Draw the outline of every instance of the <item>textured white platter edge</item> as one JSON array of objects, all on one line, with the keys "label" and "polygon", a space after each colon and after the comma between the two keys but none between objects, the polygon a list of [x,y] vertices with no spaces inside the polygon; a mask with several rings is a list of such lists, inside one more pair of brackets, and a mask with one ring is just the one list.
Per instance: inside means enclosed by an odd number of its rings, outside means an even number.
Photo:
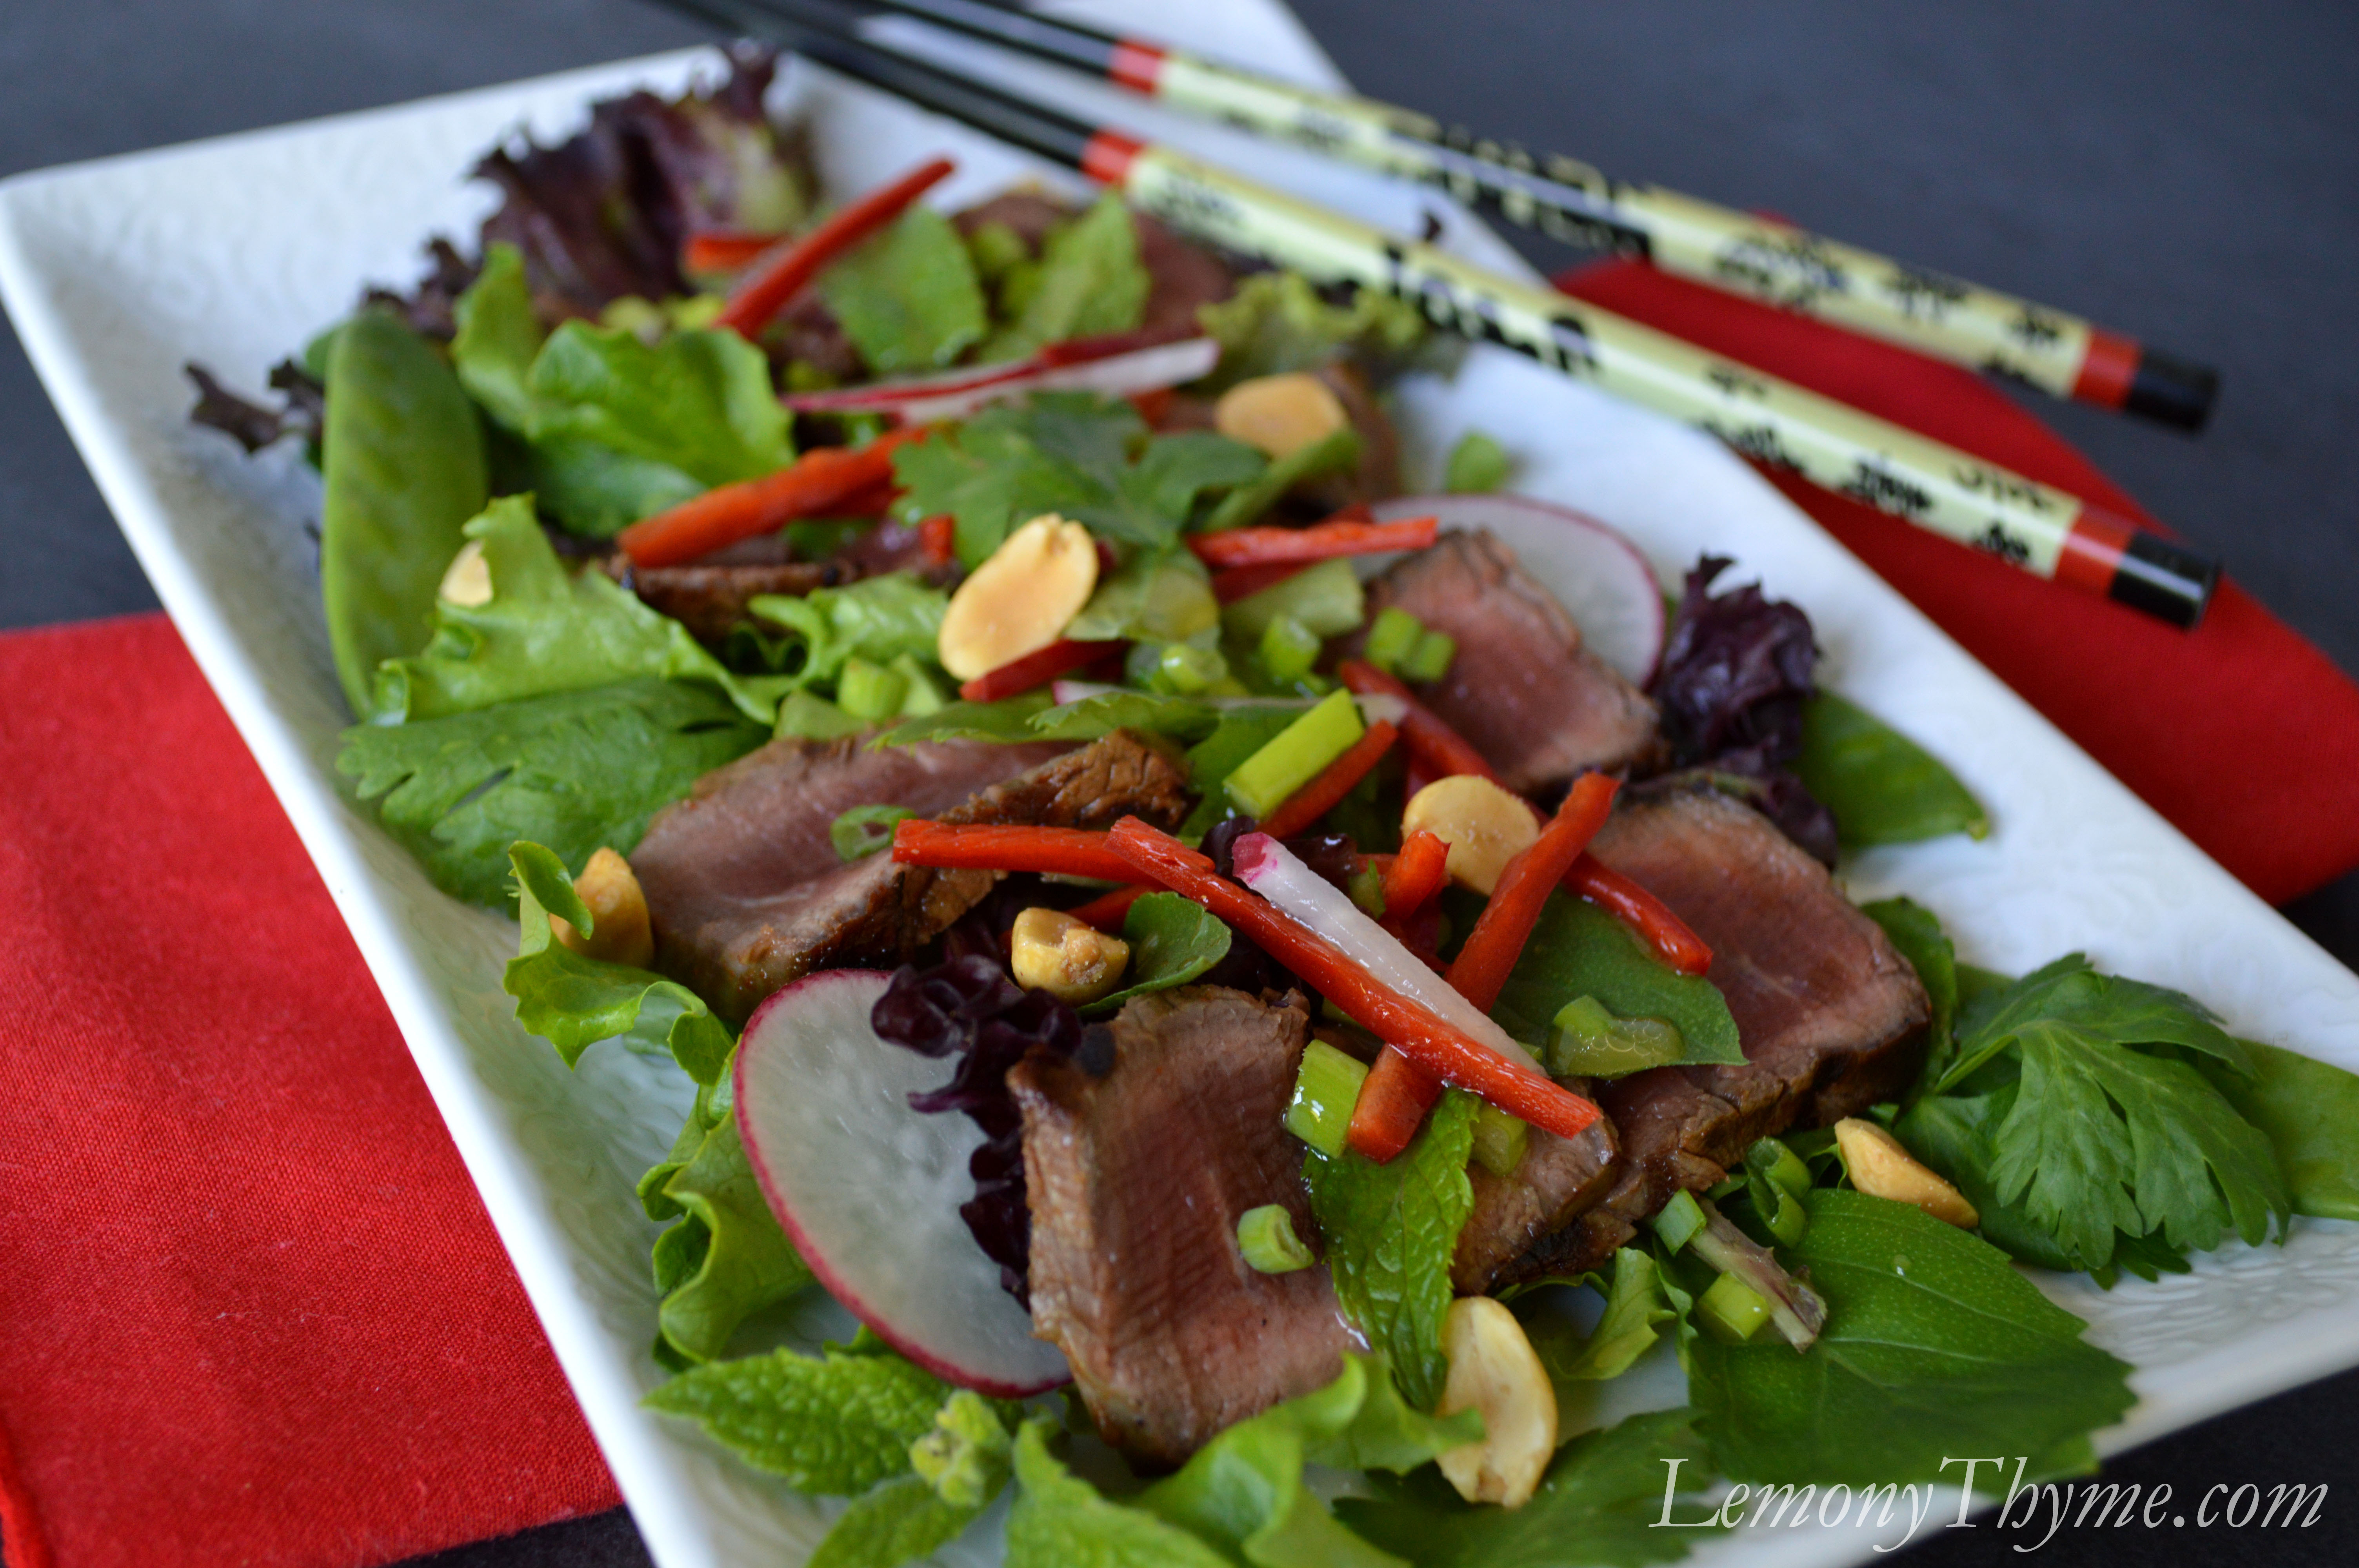
[{"label": "textured white platter edge", "polygon": [[[754,1475],[636,1402],[661,1376],[647,1351],[655,1304],[632,1183],[667,1145],[686,1104],[676,1073],[609,1047],[571,1074],[515,1025],[496,982],[514,925],[446,900],[338,789],[331,761],[344,714],[325,651],[305,524],[316,514],[316,484],[288,453],[252,462],[185,422],[187,358],[254,387],[271,362],[343,312],[362,280],[407,281],[424,233],[468,231],[486,201],[460,174],[491,139],[517,125],[560,135],[590,100],[628,83],[677,84],[699,56],[673,55],[25,177],[0,185],[0,297],[155,588],[297,827],[394,1012],[652,1552],[667,1568],[800,1558],[833,1512]],[[1488,429],[1522,460],[1516,488],[1586,510],[1632,535],[1669,582],[1701,550],[1715,549],[1814,613],[1831,683],[1897,722],[1955,767],[1995,811],[1995,838],[1877,852],[1844,868],[1856,896],[1906,892],[1939,911],[1971,960],[2017,970],[2069,949],[2204,996],[2241,1032],[2359,1069],[2359,981],[2237,884],[1760,480],[1714,444],[1494,351],[1474,353],[1452,385],[1421,381],[1401,395],[1414,459],[1426,471],[1462,427]],[[2139,1406],[2099,1441],[2109,1453],[2359,1360],[2359,1227],[2303,1221],[2287,1248],[2224,1248],[2187,1277],[2101,1293],[2084,1280],[2039,1277],[2043,1289],[2092,1322],[2092,1337],[2138,1365]],[[968,133],[838,82],[802,77],[831,183],[855,189],[945,146],[962,162],[943,200],[955,203],[1039,169]],[[1110,121],[1147,129],[1377,221],[1411,228],[1433,199],[1163,115],[1106,90],[1074,96]],[[1114,4],[1072,7],[1316,81],[1337,78],[1288,12],[1262,0],[1220,0],[1186,10]],[[1697,1560],[1826,1563],[1864,1559],[1878,1534],[1815,1528],[1715,1542]],[[1600,1415],[1679,1398],[1677,1368],[1662,1360],[1615,1385]],[[1451,243],[1497,265],[1519,265],[1495,239],[1451,212]],[[988,1519],[940,1560],[992,1562],[996,1530]]]}]

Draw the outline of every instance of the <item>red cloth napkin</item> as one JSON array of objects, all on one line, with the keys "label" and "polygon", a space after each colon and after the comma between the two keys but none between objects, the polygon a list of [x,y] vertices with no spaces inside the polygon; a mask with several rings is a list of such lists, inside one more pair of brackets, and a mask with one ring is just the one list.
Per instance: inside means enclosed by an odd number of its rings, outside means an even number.
[{"label": "red cloth napkin", "polygon": [[[2267,902],[2287,903],[2359,865],[2359,687],[2240,589],[2223,584],[2199,630],[2186,634],[2119,605],[2049,583],[1781,472],[1766,470],[1774,483],[2121,780]],[[1627,262],[1584,267],[1558,280],[1570,293],[2156,526],[2134,501],[2000,389],[1970,372]]]},{"label": "red cloth napkin", "polygon": [[9,1568],[375,1564],[615,1505],[617,1495],[437,1112],[338,914],[254,762],[168,622],[147,616],[0,637],[0,1545]]}]

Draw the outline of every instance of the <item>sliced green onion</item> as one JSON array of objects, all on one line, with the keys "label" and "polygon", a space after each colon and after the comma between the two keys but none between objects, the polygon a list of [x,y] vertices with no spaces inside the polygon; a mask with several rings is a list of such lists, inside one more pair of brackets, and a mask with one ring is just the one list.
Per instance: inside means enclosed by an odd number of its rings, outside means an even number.
[{"label": "sliced green onion", "polygon": [[1684,1036],[1675,1024],[1657,1018],[1618,1019],[1593,998],[1583,996],[1565,1004],[1552,1021],[1552,1034],[1547,1054],[1549,1069],[1556,1076],[1622,1076],[1639,1070],[1677,1063],[1685,1053]]},{"label": "sliced green onion", "polygon": [[836,703],[844,712],[864,721],[876,721],[898,714],[908,690],[908,677],[897,671],[855,657],[847,660],[839,676]]},{"label": "sliced green onion", "polygon": [[1706,1227],[1708,1221],[1701,1206],[1691,1193],[1682,1190],[1673,1196],[1653,1221],[1657,1233],[1669,1252],[1676,1254]]},{"label": "sliced green onion", "polygon": [[1273,681],[1288,684],[1310,673],[1321,652],[1321,639],[1292,616],[1280,614],[1270,621],[1260,640],[1257,650],[1264,670]]},{"label": "sliced green onion", "polygon": [[1345,890],[1355,906],[1374,919],[1382,919],[1386,910],[1382,892],[1383,877],[1374,865],[1364,859],[1347,880]]},{"label": "sliced green onion", "polygon": [[1313,778],[1360,739],[1364,728],[1352,694],[1338,690],[1322,699],[1233,771],[1223,785],[1236,806],[1257,818],[1266,816]]},{"label": "sliced green onion", "polygon": [[1723,1273],[1697,1299],[1693,1314],[1705,1330],[1726,1344],[1741,1345],[1749,1342],[1771,1318],[1771,1306],[1767,1300],[1734,1274]]},{"label": "sliced green onion", "polygon": [[883,850],[893,843],[895,828],[898,822],[916,816],[916,812],[899,806],[877,804],[854,806],[839,815],[831,824],[830,833],[832,843],[841,860],[849,863]]},{"label": "sliced green onion", "polygon": [[1383,671],[1392,673],[1414,652],[1427,630],[1415,616],[1395,605],[1381,611],[1370,624],[1363,653],[1366,662]]},{"label": "sliced green onion", "polygon": [[1745,1191],[1750,1179],[1746,1173],[1741,1172],[1727,1177],[1706,1191],[1705,1198],[1717,1204]]},{"label": "sliced green onion", "polygon": [[1317,564],[1225,607],[1222,611],[1223,634],[1250,647],[1257,643],[1273,618],[1288,615],[1321,638],[1342,635],[1358,628],[1365,616],[1365,593],[1348,558],[1333,558]]},{"label": "sliced green onion", "polygon": [[1528,1144],[1528,1126],[1523,1120],[1485,1101],[1477,1110],[1473,1127],[1473,1159],[1485,1170],[1503,1179],[1512,1176],[1524,1159]]},{"label": "sliced green onion", "polygon": [[1478,430],[1469,430],[1453,447],[1446,461],[1444,489],[1451,493],[1480,493],[1496,492],[1506,483],[1512,470],[1512,460],[1498,440]]},{"label": "sliced green onion", "polygon": [[775,733],[777,738],[796,738],[826,741],[861,732],[867,726],[835,705],[806,689],[796,689],[780,704]]},{"label": "sliced green onion", "polygon": [[1774,1183],[1797,1197],[1810,1190],[1812,1181],[1809,1167],[1799,1156],[1784,1142],[1775,1138],[1765,1138],[1756,1141],[1745,1155],[1745,1164],[1748,1171]]},{"label": "sliced green onion", "polygon": [[1199,647],[1181,641],[1160,644],[1138,643],[1125,667],[1150,688],[1165,695],[1193,696],[1202,694],[1230,675],[1227,661],[1217,649]]},{"label": "sliced green onion", "polygon": [[1422,633],[1412,651],[1400,661],[1397,672],[1402,678],[1421,683],[1438,681],[1446,676],[1457,651],[1457,642],[1448,634],[1428,629]]},{"label": "sliced green onion", "polygon": [[908,687],[898,710],[902,717],[924,717],[938,711],[949,702],[948,697],[913,654],[904,652],[896,657],[888,668],[908,679]]},{"label": "sliced green onion", "polygon": [[1750,1178],[1749,1192],[1756,1211],[1765,1227],[1778,1244],[1790,1247],[1799,1242],[1808,1227],[1807,1212],[1799,1197],[1777,1182],[1765,1175],[1755,1173]]},{"label": "sliced green onion", "polygon": [[1265,1275],[1286,1273],[1310,1267],[1316,1260],[1294,1230],[1288,1212],[1283,1205],[1272,1204],[1251,1208],[1240,1217],[1236,1229],[1238,1247],[1246,1264]]},{"label": "sliced green onion", "polygon": [[1284,1123],[1289,1132],[1331,1159],[1343,1154],[1351,1115],[1369,1069],[1354,1058],[1322,1041],[1312,1041],[1305,1049]]}]

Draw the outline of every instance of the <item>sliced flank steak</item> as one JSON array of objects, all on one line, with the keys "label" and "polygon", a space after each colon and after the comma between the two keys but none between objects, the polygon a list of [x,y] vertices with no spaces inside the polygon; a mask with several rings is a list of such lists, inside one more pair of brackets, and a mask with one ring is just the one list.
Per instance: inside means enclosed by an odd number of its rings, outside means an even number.
[{"label": "sliced flank steak", "polygon": [[1541,794],[1588,769],[1612,771],[1652,762],[1658,749],[1657,708],[1640,691],[1583,645],[1581,632],[1554,596],[1523,569],[1512,550],[1486,531],[1445,534],[1434,548],[1407,557],[1370,585],[1369,613],[1397,606],[1457,641],[1458,652],[1445,677],[1423,689],[1422,699],[1490,760],[1510,789]]},{"label": "sliced flank steak", "polygon": [[1452,1283],[1461,1294],[1483,1293],[1530,1248],[1600,1202],[1619,1176],[1615,1130],[1610,1119],[1603,1119],[1579,1138],[1568,1140],[1537,1128],[1530,1130],[1526,1155],[1510,1175],[1497,1176],[1478,1163],[1468,1167],[1474,1204],[1459,1236],[1451,1264]]},{"label": "sliced flank steak", "polygon": [[606,559],[606,570],[650,608],[682,623],[698,642],[714,648],[723,644],[735,628],[749,622],[747,605],[759,595],[803,596],[816,589],[839,586],[860,576],[858,570],[834,561],[764,564],[704,564],[656,568],[635,568],[619,553]]},{"label": "sliced flank steak", "polygon": [[1930,1009],[1923,986],[1879,926],[1845,899],[1825,869],[1752,808],[1709,789],[1686,787],[1624,805],[1592,846],[1602,861],[1649,888],[1713,949],[1709,978],[1726,998],[1747,1059],[1744,1065],[1658,1068],[1603,1086],[1599,1099],[1620,1135],[1621,1157],[1613,1186],[1601,1202],[1499,1274],[1504,1281],[1593,1268],[1678,1192],[1714,1185],[1756,1140],[1797,1126],[1822,1126],[1898,1094],[1919,1065]]},{"label": "sliced flank steak", "polygon": [[1308,1012],[1298,996],[1277,1007],[1226,988],[1195,986],[1135,999],[1113,1022],[1111,1061],[1084,1050],[1071,1061],[1036,1051],[1007,1076],[1021,1111],[1030,1225],[1029,1290],[1036,1335],[1060,1346],[1103,1436],[1135,1457],[1158,1468],[1177,1465],[1225,1426],[1331,1381],[1361,1342],[1342,1318],[1326,1268],[1263,1275],[1243,1260],[1234,1238],[1239,1217],[1260,1205],[1284,1204],[1299,1235],[1314,1235],[1299,1175],[1301,1149],[1281,1125],[1307,1036]]},{"label": "sliced flank steak", "polygon": [[768,994],[811,970],[851,964],[890,965],[908,957],[989,892],[998,872],[917,869],[880,854],[846,865],[833,849],[830,828],[841,813],[862,805],[898,805],[924,816],[956,822],[1000,822],[1102,828],[1132,813],[1165,827],[1176,826],[1188,807],[1184,765],[1125,730],[1077,750],[1051,744],[1008,746],[954,741],[872,750],[865,739],[777,741],[701,779],[692,795],[658,814],[630,860],[648,899],[660,971],[686,985],[730,1020],[743,1020]]}]

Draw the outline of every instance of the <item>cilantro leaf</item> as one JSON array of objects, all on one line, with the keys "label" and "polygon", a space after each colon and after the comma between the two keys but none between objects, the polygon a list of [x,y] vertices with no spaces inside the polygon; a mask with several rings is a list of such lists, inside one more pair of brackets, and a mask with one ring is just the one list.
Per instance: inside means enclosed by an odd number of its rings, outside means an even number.
[{"label": "cilantro leaf", "polygon": [[1134,998],[1194,981],[1229,954],[1233,934],[1223,922],[1192,901],[1173,893],[1154,892],[1136,900],[1125,914],[1122,935],[1132,949],[1125,987],[1082,1009],[1093,1016],[1109,1015]]},{"label": "cilantro leaf", "polygon": [[827,306],[872,371],[886,375],[949,366],[988,330],[985,303],[970,254],[949,220],[933,207],[911,206],[883,233],[871,238],[827,267],[819,286]]},{"label": "cilantro leaf", "polygon": [[696,1420],[708,1434],[756,1467],[783,1476],[797,1489],[810,1493],[852,1496],[910,1471],[909,1446],[930,1432],[949,1390],[940,1379],[897,1355],[851,1353],[831,1347],[816,1358],[789,1350],[699,1366],[654,1389],[642,1401],[655,1411]]},{"label": "cilantro leaf", "polygon": [[1055,227],[1045,239],[1038,259],[1018,263],[1003,284],[1000,302],[1016,319],[991,339],[978,357],[987,362],[1022,358],[1048,344],[1075,338],[1133,331],[1142,320],[1152,282],[1142,261],[1133,218],[1119,196],[1109,191],[1076,221]]},{"label": "cilantro leaf", "polygon": [[2359,1219],[2359,1075],[2274,1045],[2242,1041],[2255,1071],[2243,1079],[2212,1062],[2202,1063],[2201,1071],[2245,1119],[2270,1139],[2295,1212],[2325,1218]]},{"label": "cilantro leaf", "polygon": [[1348,1151],[1332,1160],[1313,1151],[1306,1156],[1304,1177],[1341,1306],[1374,1348],[1387,1357],[1412,1404],[1430,1410],[1440,1396],[1448,1368],[1441,1347],[1441,1324],[1454,1295],[1449,1268],[1458,1235],[1473,1207],[1473,1191],[1465,1168],[1472,1151],[1475,1097],[1452,1089],[1439,1102],[1409,1148],[1384,1165]]},{"label": "cilantro leaf", "polygon": [[2050,1303],[1995,1248],[1909,1206],[1841,1190],[1815,1189],[1805,1197],[1810,1223],[1800,1242],[1786,1251],[1830,1302],[1830,1315],[1821,1337],[1801,1356],[1779,1340],[1733,1346],[1699,1336],[1682,1344],[1692,1400],[1720,1467],[1734,1480],[1862,1485],[1938,1480],[1942,1458],[1960,1454],[2028,1454],[2033,1474],[2058,1475],[2093,1465],[2088,1433],[2115,1422],[2135,1402],[2125,1363],[2082,1340],[2083,1322]]},{"label": "cilantro leaf", "polygon": [[434,637],[419,654],[384,661],[375,674],[374,716],[379,723],[438,717],[529,697],[601,687],[641,676],[682,680],[718,687],[747,718],[767,725],[775,719],[775,705],[726,669],[677,622],[656,611],[593,566],[569,573],[536,519],[529,496],[495,499],[463,528],[464,536],[480,544],[493,594],[484,604],[464,607],[437,597]]},{"label": "cilantro leaf", "polygon": [[1823,690],[1803,702],[1801,752],[1793,767],[1810,794],[1833,813],[1842,844],[1856,847],[1919,841],[1960,832],[1978,840],[1989,835],[1990,821],[1983,806],[1943,764],[1919,746],[1864,709]]},{"label": "cilantro leaf", "polygon": [[[1721,992],[1706,978],[1680,975],[1656,958],[1621,921],[1581,899],[1551,893],[1495,1004],[1492,1015],[1513,1037],[1528,1042],[1547,1041],[1557,1011],[1582,996],[1593,997],[1617,1018],[1662,1018],[1679,1027],[1687,1045],[1680,1062],[1741,1064],[1744,1059],[1733,1017]],[[1471,931],[1478,907],[1469,907],[1464,895],[1445,903],[1457,931]]]},{"label": "cilantro leaf", "polygon": [[581,863],[601,845],[627,854],[657,809],[685,795],[698,777],[764,742],[766,731],[748,722],[716,691],[670,681],[637,680],[589,690],[538,697],[399,726],[365,725],[343,731],[336,764],[363,801],[375,802],[380,822],[422,862],[438,887],[469,903],[496,906],[507,900],[508,846],[521,838],[547,845],[568,864]]},{"label": "cilantro leaf", "polygon": [[2064,1025],[2089,1038],[2124,1045],[2175,1045],[2217,1060],[2241,1076],[2252,1071],[2241,1045],[2224,1033],[2209,1011],[2185,994],[2140,981],[2096,973],[2082,954],[2069,954],[1994,993],[1979,996],[1961,1023],[1958,1054],[1933,1092],[1956,1086],[2015,1042],[2023,1027],[2035,1022]]},{"label": "cilantro leaf", "polygon": [[1146,1511],[1107,1499],[1053,1455],[1047,1447],[1048,1419],[1038,1417],[1025,1422],[1016,1434],[1013,1468],[1021,1490],[1008,1519],[1006,1546],[1006,1568],[1228,1568],[1230,1560],[1182,1529]]},{"label": "cilantro leaf", "polygon": [[1695,1541],[1694,1527],[1706,1509],[1688,1499],[1676,1516],[1689,1529],[1659,1529],[1668,1478],[1677,1476],[1701,1491],[1711,1476],[1705,1444],[1695,1430],[1697,1411],[1685,1408],[1633,1415],[1612,1428],[1583,1433],[1561,1449],[1531,1500],[1515,1511],[1464,1503],[1434,1469],[1397,1479],[1375,1478],[1374,1498],[1348,1498],[1335,1509],[1348,1526],[1378,1546],[1429,1568],[1630,1568],[1682,1558]]},{"label": "cilantro leaf", "polygon": [[888,1568],[926,1556],[957,1538],[984,1510],[978,1507],[962,1507],[944,1500],[921,1478],[905,1475],[855,1498],[833,1524],[806,1564],[806,1568]]}]

